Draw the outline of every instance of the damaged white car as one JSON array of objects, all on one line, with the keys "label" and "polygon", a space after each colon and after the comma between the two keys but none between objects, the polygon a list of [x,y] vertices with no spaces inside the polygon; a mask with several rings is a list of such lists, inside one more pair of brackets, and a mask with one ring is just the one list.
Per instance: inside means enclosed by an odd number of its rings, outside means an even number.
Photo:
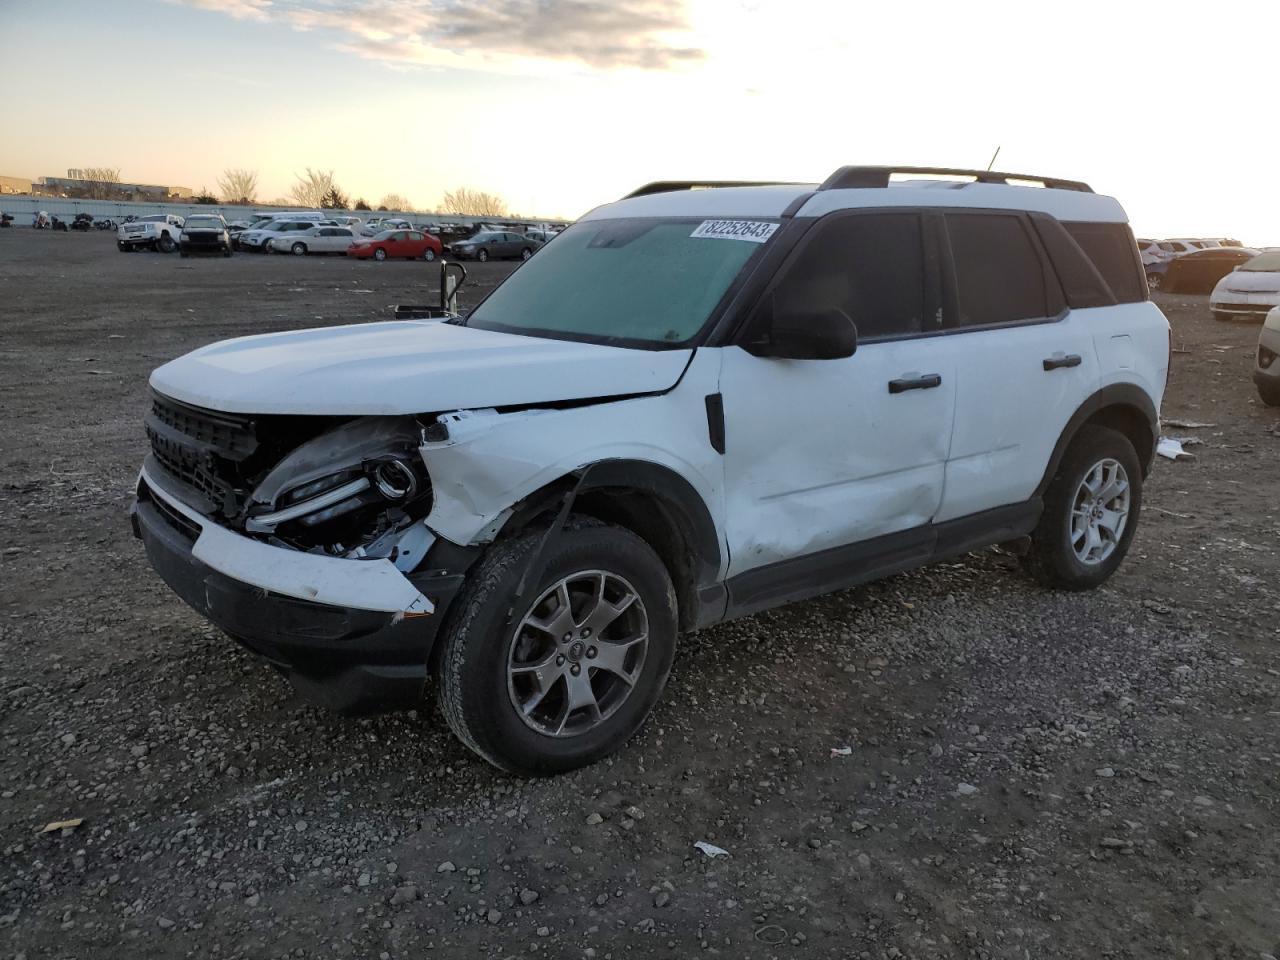
[{"label": "damaged white car", "polygon": [[1042,583],[1074,590],[1100,585],[1122,561],[1137,525],[1169,361],[1169,325],[1148,298],[1141,264],[1120,204],[1073,182],[981,172],[953,180],[894,180],[890,168],[848,167],[819,185],[654,184],[586,216],[502,283],[465,319],[389,322],[248,337],[203,348],[156,369],[133,523],[156,570],[183,599],[244,645],[283,669],[299,690],[339,710],[363,710],[415,704],[431,679],[453,731],[477,753],[508,771],[531,774],[565,771],[607,756],[639,728],[662,692],[680,633],[998,543],[1008,544]]}]

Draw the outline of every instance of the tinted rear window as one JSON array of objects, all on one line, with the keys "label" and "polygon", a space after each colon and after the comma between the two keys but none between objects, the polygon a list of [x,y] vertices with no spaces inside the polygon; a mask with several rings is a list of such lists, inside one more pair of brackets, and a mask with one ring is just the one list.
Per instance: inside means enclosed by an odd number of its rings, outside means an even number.
[{"label": "tinted rear window", "polygon": [[1134,253],[1136,245],[1126,224],[1076,222],[1063,224],[1093,263],[1111,288],[1118,302],[1138,302],[1146,299],[1145,282]]},{"label": "tinted rear window", "polygon": [[956,276],[959,326],[963,327],[1041,318],[1048,315],[1047,295],[1042,262],[1020,217],[1005,215],[948,214],[946,218]]}]

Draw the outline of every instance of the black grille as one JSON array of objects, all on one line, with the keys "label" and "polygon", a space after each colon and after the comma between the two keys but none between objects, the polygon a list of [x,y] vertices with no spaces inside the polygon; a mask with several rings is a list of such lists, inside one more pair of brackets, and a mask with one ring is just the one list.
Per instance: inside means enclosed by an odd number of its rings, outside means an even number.
[{"label": "black grille", "polygon": [[172,528],[187,540],[193,542],[199,537],[201,530],[199,526],[183,514],[173,508],[160,497],[153,495],[147,485],[143,482],[139,491],[139,499],[149,503],[166,522]]},{"label": "black grille", "polygon": [[238,513],[245,493],[243,489],[243,468],[259,447],[254,419],[248,417],[197,408],[153,393],[152,408],[146,422],[146,430],[155,459],[166,472],[207,499],[212,509],[230,517]]}]

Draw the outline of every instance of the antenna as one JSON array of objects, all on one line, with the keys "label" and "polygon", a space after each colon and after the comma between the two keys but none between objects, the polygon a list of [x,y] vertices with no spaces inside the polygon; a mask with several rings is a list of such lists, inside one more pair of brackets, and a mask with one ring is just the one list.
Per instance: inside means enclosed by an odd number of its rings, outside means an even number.
[{"label": "antenna", "polygon": [[993,169],[995,162],[998,156],[1002,146],[998,145],[986,169],[987,171],[991,171]]}]

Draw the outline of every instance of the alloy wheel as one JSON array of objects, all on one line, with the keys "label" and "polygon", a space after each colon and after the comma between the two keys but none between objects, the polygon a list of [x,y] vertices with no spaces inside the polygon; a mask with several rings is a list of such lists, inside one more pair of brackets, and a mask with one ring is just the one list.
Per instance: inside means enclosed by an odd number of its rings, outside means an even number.
[{"label": "alloy wheel", "polygon": [[520,621],[508,650],[507,683],[511,703],[524,723],[540,734],[555,737],[579,736],[606,721],[629,698],[641,674],[647,652],[649,624],[647,613],[636,589],[625,579],[608,571],[590,570],[567,575],[546,589]]},{"label": "alloy wheel", "polygon": [[1124,533],[1130,510],[1130,483],[1124,467],[1116,460],[1108,458],[1095,463],[1086,473],[1073,498],[1070,519],[1070,539],[1075,556],[1081,563],[1090,566],[1102,563],[1114,552]]}]

